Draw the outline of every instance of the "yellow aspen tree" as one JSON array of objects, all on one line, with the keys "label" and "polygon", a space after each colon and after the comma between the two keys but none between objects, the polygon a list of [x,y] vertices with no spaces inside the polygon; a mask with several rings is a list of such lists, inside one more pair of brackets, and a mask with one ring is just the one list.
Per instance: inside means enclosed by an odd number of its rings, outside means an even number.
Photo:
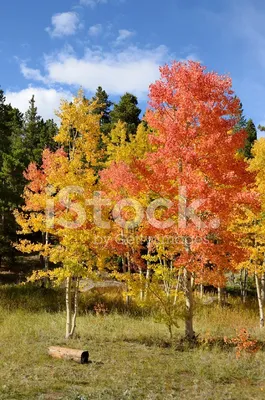
[{"label": "yellow aspen tree", "polygon": [[66,292],[66,338],[72,337],[75,331],[78,308],[78,292],[79,282],[81,278],[93,275],[93,270],[97,265],[96,248],[94,237],[101,229],[94,224],[93,208],[88,200],[92,198],[97,188],[95,166],[97,155],[96,151],[100,134],[99,123],[100,116],[93,113],[95,105],[84,98],[81,90],[72,102],[62,101],[58,115],[61,121],[61,125],[55,140],[62,147],[54,153],[46,149],[43,154],[43,163],[39,170],[35,164],[31,164],[25,174],[29,182],[24,191],[25,206],[20,211],[16,211],[16,219],[21,228],[21,233],[44,232],[54,239],[48,243],[34,243],[23,239],[17,246],[23,253],[39,252],[57,266],[55,269],[47,271],[36,271],[30,279],[34,280],[47,276],[59,283],[65,282]]},{"label": "yellow aspen tree", "polygon": [[265,138],[261,138],[255,142],[252,151],[253,158],[249,159],[249,171],[255,174],[255,185],[253,189],[256,193],[258,197],[256,207],[241,207],[236,215],[232,228],[239,236],[239,238],[242,248],[249,253],[249,259],[243,263],[239,264],[239,268],[243,268],[251,274],[254,274],[257,293],[260,319],[260,327],[264,326],[264,297],[265,290],[264,285],[265,263],[265,178]]}]

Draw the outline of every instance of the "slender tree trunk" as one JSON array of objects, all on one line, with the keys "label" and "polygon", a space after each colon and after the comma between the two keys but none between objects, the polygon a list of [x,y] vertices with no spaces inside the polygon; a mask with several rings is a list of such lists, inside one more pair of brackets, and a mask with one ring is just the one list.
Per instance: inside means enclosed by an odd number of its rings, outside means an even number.
[{"label": "slender tree trunk", "polygon": [[224,304],[224,289],[222,287],[218,286],[218,304],[221,306],[225,305]]},{"label": "slender tree trunk", "polygon": [[[128,269],[129,261],[127,257],[127,264],[126,262],[126,258],[123,254],[122,257],[122,265],[123,273],[126,274],[126,272],[127,272],[129,268]],[[128,285],[126,282],[126,303],[128,306],[129,302],[128,289]]]},{"label": "slender tree trunk", "polygon": [[[49,267],[49,261],[48,256],[45,256],[44,259],[44,267],[45,271],[48,271]],[[45,245],[47,248],[49,241],[49,235],[47,231],[45,233]]]},{"label": "slender tree trunk", "polygon": [[240,274],[240,278],[241,294],[242,302],[244,303],[246,302],[247,294],[247,286],[248,270],[246,269],[242,269]]},{"label": "slender tree trunk", "polygon": [[144,296],[143,281],[143,274],[142,269],[143,268],[139,267],[140,283],[140,294],[139,292],[140,301],[143,301]]},{"label": "slender tree trunk", "polygon": [[66,282],[66,338],[67,340],[70,336],[72,328],[72,315],[71,288],[72,279],[71,277],[67,277]]},{"label": "slender tree trunk", "polygon": [[[186,338],[190,341],[194,340],[195,336],[195,333],[193,329],[193,295],[191,281],[191,272],[184,266],[183,277],[183,282],[185,298],[186,309],[185,322],[185,334]],[[186,210],[187,200],[186,195],[182,193],[181,195],[182,199],[182,204],[179,204],[179,212],[181,216],[185,218],[185,226],[186,228],[187,219]],[[189,237],[184,237],[183,239],[184,248],[188,255],[192,254],[191,253]],[[183,171],[182,160],[179,160],[179,169],[180,175]]]},{"label": "slender tree trunk", "polygon": [[196,277],[194,271],[191,275],[191,289],[193,290],[195,287],[195,281]]},{"label": "slender tree trunk", "polygon": [[149,284],[150,282],[151,270],[149,265],[149,261],[147,264],[146,279],[145,289],[144,296],[144,300],[146,301],[148,297]]},{"label": "slender tree trunk", "polygon": [[125,257],[124,256],[120,257],[122,258],[122,267],[123,273],[126,273],[126,264]]},{"label": "slender tree trunk", "polygon": [[263,306],[265,305],[265,273],[262,273],[261,282],[261,298]]},{"label": "slender tree trunk", "polygon": [[78,300],[79,282],[79,278],[77,278],[74,283],[74,313],[72,319],[71,327],[71,331],[69,337],[73,337],[75,331],[76,325],[76,321],[78,310]]},{"label": "slender tree trunk", "polygon": [[247,295],[247,287],[248,275],[248,271],[249,270],[245,269],[244,278],[244,283],[243,298],[243,303],[247,302],[246,301]]},{"label": "slender tree trunk", "polygon": [[200,285],[200,298],[203,299],[204,289],[204,287],[202,283]]},{"label": "slender tree trunk", "polygon": [[259,310],[260,322],[260,328],[263,328],[264,326],[264,314],[262,301],[261,294],[261,287],[260,280],[257,274],[255,272],[255,279],[257,294]]},{"label": "slender tree trunk", "polygon": [[[150,280],[151,273],[150,264],[149,260],[147,260],[147,264],[146,279],[144,295],[144,300],[146,301],[148,297],[148,292]],[[148,238],[147,247],[147,254],[149,257],[150,253],[150,245],[151,241],[149,236]]]},{"label": "slender tree trunk", "polygon": [[[164,284],[164,290],[167,297],[171,296],[170,295],[170,283],[167,276],[164,276],[163,282]],[[164,257],[162,262],[165,269],[166,271],[167,267],[167,263],[165,258]]]},{"label": "slender tree trunk", "polygon": [[[131,272],[130,258],[130,254],[128,252],[127,257],[127,263],[128,273],[130,276]],[[130,300],[128,284],[127,285],[126,303],[128,307],[129,303],[130,305]]]},{"label": "slender tree trunk", "polygon": [[181,269],[180,269],[178,273],[177,284],[176,283],[175,293],[174,300],[173,304],[175,305],[177,301],[178,291],[179,293],[180,281],[182,272]]},{"label": "slender tree trunk", "polygon": [[185,335],[188,340],[193,340],[195,336],[195,333],[193,329],[193,294],[191,284],[191,273],[186,269],[188,268],[184,268],[184,289],[186,306],[185,325]]}]

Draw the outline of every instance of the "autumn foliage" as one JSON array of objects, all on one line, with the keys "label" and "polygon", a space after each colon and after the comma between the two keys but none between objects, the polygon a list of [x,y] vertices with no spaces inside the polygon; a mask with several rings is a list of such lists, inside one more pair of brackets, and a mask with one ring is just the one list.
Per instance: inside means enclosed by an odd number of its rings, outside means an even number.
[{"label": "autumn foliage", "polygon": [[[235,211],[240,207],[251,207],[257,199],[249,187],[254,183],[253,172],[248,170],[246,162],[239,150],[244,147],[247,132],[236,128],[240,115],[240,102],[233,92],[231,78],[208,71],[198,62],[174,62],[160,68],[161,78],[150,86],[149,103],[144,122],[139,125],[135,135],[129,134],[125,123],[119,121],[107,137],[100,137],[99,123],[100,117],[92,113],[96,105],[84,99],[82,93],[71,103],[63,102],[60,113],[61,127],[55,140],[62,147],[55,153],[45,150],[41,169],[31,164],[25,175],[29,181],[24,193],[25,205],[22,213],[17,213],[17,220],[22,227],[23,233],[47,232],[57,240],[46,244],[22,242],[19,248],[24,251],[40,251],[55,263],[61,263],[55,274],[63,278],[79,279],[103,264],[114,271],[112,276],[125,282],[127,302],[137,295],[142,303],[153,297],[159,299],[166,313],[167,324],[177,326],[175,308],[182,291],[185,298],[185,335],[192,341],[195,337],[193,326],[193,292],[196,284],[209,283],[219,287],[224,286],[227,272],[235,270],[237,264],[244,261],[248,255],[248,248],[243,250],[238,237],[230,227]],[[92,197],[95,190],[109,200],[109,207],[102,210],[103,219],[110,224],[104,228],[96,226],[91,208],[85,200]],[[47,227],[45,214],[47,200],[53,201],[55,213],[53,227]],[[61,201],[60,194],[65,187],[82,188],[70,192],[69,204]],[[86,219],[73,230],[73,225],[79,215],[80,205],[86,212]],[[63,218],[72,226],[62,228],[59,222]],[[99,141],[105,144],[99,153]],[[97,246],[99,234],[102,241]],[[98,162],[102,171],[98,174]],[[47,187],[54,190],[47,193]],[[117,259],[121,260],[122,270]]]},{"label": "autumn foliage", "polygon": [[[155,237],[169,235],[178,239],[175,245],[165,246],[163,258],[166,263],[173,261],[175,269],[185,268],[185,290],[187,302],[187,322],[186,333],[190,338],[194,335],[192,325],[192,301],[191,274],[199,282],[209,282],[217,286],[225,283],[225,273],[233,268],[233,263],[241,260],[244,255],[233,235],[227,228],[236,205],[252,202],[252,195],[245,190],[252,180],[251,174],[246,171],[246,163],[237,151],[244,146],[245,131],[233,131],[239,119],[239,101],[231,90],[231,78],[206,71],[205,67],[192,61],[185,63],[175,62],[170,66],[161,67],[161,79],[150,86],[149,105],[145,118],[152,131],[148,137],[151,150],[147,150],[142,158],[114,162],[101,174],[102,180],[108,191],[115,194],[115,199],[124,196],[135,198],[143,205],[160,198],[170,200],[170,206],[156,211],[155,219],[158,223],[151,223],[145,218],[137,231],[147,236]],[[166,225],[160,222],[171,219],[172,224]]]}]

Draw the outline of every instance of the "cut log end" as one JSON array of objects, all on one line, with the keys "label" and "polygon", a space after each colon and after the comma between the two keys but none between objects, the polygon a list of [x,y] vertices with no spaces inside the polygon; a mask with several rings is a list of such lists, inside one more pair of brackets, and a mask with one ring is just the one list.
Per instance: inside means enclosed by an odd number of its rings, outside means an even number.
[{"label": "cut log end", "polygon": [[68,360],[72,360],[78,363],[83,364],[88,364],[89,360],[89,352],[86,350],[80,350],[56,346],[52,346],[48,348],[48,353],[51,357],[56,358]]},{"label": "cut log end", "polygon": [[81,355],[81,364],[88,364],[89,356],[89,355],[88,351],[83,351]]}]

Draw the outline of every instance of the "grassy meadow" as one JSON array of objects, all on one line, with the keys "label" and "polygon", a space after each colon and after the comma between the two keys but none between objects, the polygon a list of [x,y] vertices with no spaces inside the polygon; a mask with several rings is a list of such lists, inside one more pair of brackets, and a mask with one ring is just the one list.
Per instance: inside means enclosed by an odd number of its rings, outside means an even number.
[{"label": "grassy meadow", "polygon": [[[244,353],[237,360],[234,346],[224,346],[223,337],[235,337],[238,330],[246,326],[251,336],[261,342],[265,341],[265,333],[258,328],[257,308],[255,302],[243,306],[238,299],[232,299],[230,307],[221,308],[217,305],[200,305],[198,298],[196,311],[195,328],[199,336],[199,344],[189,347],[180,339],[183,332],[183,323],[174,332],[174,340],[170,347],[167,329],[163,324],[156,322],[151,312],[145,312],[132,307],[128,310],[124,309],[119,295],[91,294],[82,295],[80,316],[78,316],[76,338],[67,342],[64,338],[65,324],[64,300],[63,293],[59,290],[14,286],[2,286],[0,290],[0,400],[23,399],[27,400],[56,399],[68,400],[105,399],[153,399],[240,400],[265,399],[265,353],[262,348],[255,354]],[[89,350],[91,362],[87,365],[80,365],[73,362],[54,359],[47,356],[47,347],[51,345],[58,345]],[[99,301],[104,303],[108,312],[104,315],[96,315],[92,306]]]}]

